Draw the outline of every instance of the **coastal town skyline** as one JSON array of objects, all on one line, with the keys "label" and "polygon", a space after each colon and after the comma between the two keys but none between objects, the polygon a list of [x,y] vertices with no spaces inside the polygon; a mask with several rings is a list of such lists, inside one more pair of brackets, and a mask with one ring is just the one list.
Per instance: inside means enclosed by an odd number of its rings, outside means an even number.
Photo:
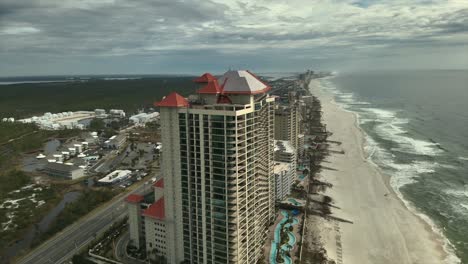
[{"label": "coastal town skyline", "polygon": [[198,73],[200,68],[210,71],[216,71],[228,69],[249,69],[258,72],[291,70],[300,71],[319,64],[321,70],[344,71],[402,69],[468,69],[468,57],[465,46],[468,41],[467,14],[468,3],[464,1],[371,1],[367,0],[323,1],[257,1],[253,3],[237,1],[156,1],[107,0],[103,1],[18,1],[2,0],[0,4],[0,70],[0,76],[84,74]]}]

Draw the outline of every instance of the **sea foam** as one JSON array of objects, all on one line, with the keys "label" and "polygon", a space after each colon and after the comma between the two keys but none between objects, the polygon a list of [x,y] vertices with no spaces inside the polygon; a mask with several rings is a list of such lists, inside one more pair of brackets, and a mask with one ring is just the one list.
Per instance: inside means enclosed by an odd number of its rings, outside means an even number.
[{"label": "sea foam", "polygon": [[[395,156],[382,146],[364,131],[366,142],[364,149],[368,156],[368,160],[378,168],[383,170],[386,174],[390,175],[390,184],[399,198],[405,205],[408,209],[418,216],[430,226],[433,231],[443,239],[443,249],[448,254],[444,262],[448,264],[459,264],[461,262],[454,252],[454,247],[451,243],[445,236],[442,230],[436,225],[432,219],[415,208],[413,204],[406,200],[400,190],[402,186],[414,183],[421,174],[434,173],[439,164],[434,162],[426,161],[415,161],[405,164],[395,162]],[[358,124],[362,124],[373,121],[382,123],[375,127],[375,131],[377,135],[387,140],[397,143],[399,147],[394,150],[420,155],[434,156],[439,154],[443,151],[437,147],[437,143],[412,138],[406,135],[407,133],[402,126],[409,123],[409,119],[398,118],[397,111],[373,108],[350,109],[350,103],[345,100],[339,102],[335,101],[343,109],[355,113],[358,118]],[[339,98],[341,92],[328,80],[323,80],[321,84],[321,89],[329,92]],[[353,98],[352,96],[346,95],[345,98]]]}]

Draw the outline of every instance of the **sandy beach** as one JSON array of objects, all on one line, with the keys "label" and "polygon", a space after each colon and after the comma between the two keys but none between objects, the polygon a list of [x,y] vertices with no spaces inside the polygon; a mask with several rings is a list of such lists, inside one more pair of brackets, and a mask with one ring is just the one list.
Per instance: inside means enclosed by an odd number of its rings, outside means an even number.
[{"label": "sandy beach", "polygon": [[328,257],[337,263],[356,264],[403,264],[407,263],[434,264],[442,264],[447,257],[447,253],[443,250],[443,238],[433,232],[430,226],[409,210],[405,206],[389,185],[388,176],[382,175],[376,167],[367,158],[363,148],[365,141],[364,136],[357,124],[357,119],[355,115],[342,109],[334,103],[331,95],[320,90],[317,80],[312,80],[310,87],[312,94],[318,97],[322,104],[323,118],[328,130],[333,133],[329,140],[342,142],[342,144],[330,144],[330,150],[344,151],[344,154],[333,153],[321,164],[326,167],[319,173],[318,179],[333,184],[332,188],[327,188],[324,194],[331,197],[333,206],[331,215],[336,220],[326,220],[317,216],[312,216],[307,219],[309,229],[314,229],[316,233],[309,231],[306,235],[313,235],[319,238],[327,252]]}]

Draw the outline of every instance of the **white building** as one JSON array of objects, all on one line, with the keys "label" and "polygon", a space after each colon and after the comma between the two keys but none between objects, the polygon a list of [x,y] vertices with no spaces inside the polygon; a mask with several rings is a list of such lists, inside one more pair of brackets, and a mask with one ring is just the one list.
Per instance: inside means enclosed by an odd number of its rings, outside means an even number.
[{"label": "white building", "polygon": [[201,83],[202,87],[191,102],[176,93],[172,93],[156,104],[160,109],[161,136],[164,147],[162,155],[162,172],[165,186],[166,252],[168,263],[179,263],[185,260],[191,263],[256,263],[263,254],[263,247],[267,237],[268,226],[275,216],[274,209],[275,205],[273,165],[274,115],[274,99],[267,94],[271,88],[248,71],[228,71],[218,80],[208,73],[194,81]]},{"label": "white building", "polygon": [[109,115],[112,117],[119,118],[124,118],[126,115],[124,111],[125,110],[116,109],[112,109],[109,111]]},{"label": "white building", "polygon": [[115,170],[99,180],[97,182],[103,185],[110,185],[118,183],[130,178],[132,172],[129,170]]},{"label": "white building", "polygon": [[125,144],[127,137],[125,134],[118,134],[120,135],[115,135],[111,137],[106,141],[105,142],[105,146],[108,148],[112,148],[116,149],[120,148],[123,144]]},{"label": "white building", "polygon": [[290,163],[291,165],[294,169],[292,173],[292,178],[296,180],[296,172],[297,160],[296,151],[289,141],[279,140],[275,140],[274,156],[274,160],[276,161]]},{"label": "white building", "polygon": [[299,145],[298,138],[300,131],[300,115],[298,107],[298,104],[294,103],[295,104],[290,104],[286,106],[284,105],[278,105],[275,114],[275,140],[288,140],[297,152]]},{"label": "white building", "polygon": [[96,118],[105,118],[107,117],[106,110],[102,109],[95,109],[94,111]]},{"label": "white building", "polygon": [[78,179],[85,176],[85,174],[84,169],[78,166],[65,164],[54,162],[50,162],[45,165],[44,170],[44,171],[47,175],[55,177],[59,177],[73,180]]},{"label": "white building", "polygon": [[294,183],[295,178],[293,178],[293,172],[296,168],[292,166],[292,164],[291,163],[281,162],[276,162],[275,165],[274,169],[275,179],[275,187],[276,197],[277,201],[280,201],[286,198],[287,196],[291,194],[291,188],[293,181]]},{"label": "white building", "polygon": [[18,122],[27,123],[35,123],[42,129],[47,130],[70,129],[83,129],[86,127],[79,122],[85,120],[96,117],[95,116],[94,112],[86,111],[79,111],[75,112],[65,112],[53,114],[48,112],[41,116],[34,116],[29,118],[18,120]]},{"label": "white building", "polygon": [[130,121],[136,125],[144,125],[148,122],[159,120],[159,112],[154,112],[152,113],[140,113],[136,115],[131,116],[129,119]]},{"label": "white building", "polygon": [[150,259],[156,256],[166,256],[166,235],[164,197],[164,180],[161,179],[153,184],[153,197],[149,199],[150,194],[143,195],[131,194],[126,199],[129,218],[129,227],[130,243],[138,248],[145,246],[147,252],[151,252]]}]

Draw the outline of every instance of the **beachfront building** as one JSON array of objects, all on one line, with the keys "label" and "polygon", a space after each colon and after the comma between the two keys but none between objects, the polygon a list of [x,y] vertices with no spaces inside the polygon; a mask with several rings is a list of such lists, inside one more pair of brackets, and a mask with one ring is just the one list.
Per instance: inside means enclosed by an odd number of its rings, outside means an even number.
[{"label": "beachfront building", "polygon": [[150,253],[154,258],[164,256],[162,257],[166,257],[166,226],[165,222],[164,187],[164,179],[160,179],[153,184],[154,201],[142,214],[144,217],[145,231],[146,251]]},{"label": "beachfront building", "polygon": [[299,145],[298,139],[300,128],[300,114],[298,108],[298,104],[294,103],[287,105],[278,105],[275,111],[275,140],[288,140],[297,152]]},{"label": "beachfront building", "polygon": [[164,177],[164,190],[166,253],[168,263],[179,263],[183,261],[190,263],[256,263],[261,256],[270,222],[274,219],[275,191],[273,168],[274,128],[274,99],[268,95],[270,87],[248,71],[227,71],[219,80],[210,74],[205,74],[194,81],[202,85],[196,96],[192,96],[190,101],[176,93],[171,93],[156,104],[160,109],[160,115],[162,143],[166,146],[162,152],[162,173]]},{"label": "beachfront building", "polygon": [[275,190],[276,200],[279,201],[284,200],[287,196],[291,194],[291,188],[292,184],[295,179],[293,177],[293,173],[295,169],[291,163],[283,162],[275,162],[274,170],[275,180]]},{"label": "beachfront building", "polygon": [[143,194],[132,194],[127,196],[125,200],[127,204],[129,228],[129,244],[139,249],[144,248],[150,259],[154,259],[164,257],[166,256],[166,231],[164,197],[164,180],[160,179],[153,184],[153,189]]},{"label": "beachfront building", "polygon": [[275,140],[274,156],[274,160],[278,162],[285,162],[291,164],[292,168],[294,168],[295,169],[291,172],[291,176],[295,181],[296,177],[296,172],[297,160],[296,151],[289,141],[281,140]]},{"label": "beachfront building", "polygon": [[305,154],[305,135],[303,134],[299,134],[298,137],[298,142],[297,157],[298,159],[302,158]]}]

